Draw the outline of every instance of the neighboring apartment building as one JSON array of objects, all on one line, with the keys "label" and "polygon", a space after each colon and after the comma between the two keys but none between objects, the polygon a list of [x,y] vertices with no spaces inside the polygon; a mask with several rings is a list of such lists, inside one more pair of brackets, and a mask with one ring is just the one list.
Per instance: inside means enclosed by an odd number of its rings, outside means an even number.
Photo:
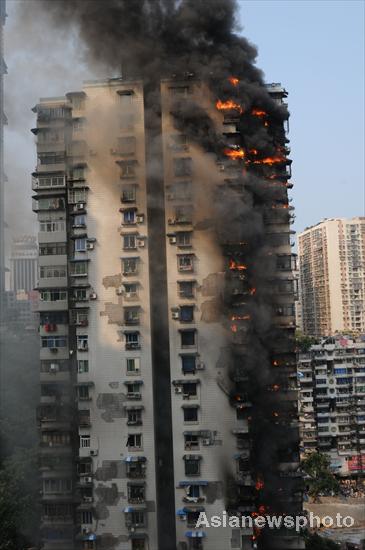
[{"label": "neighboring apartment building", "polygon": [[[20,291],[27,292],[32,292],[37,285],[38,277],[38,247],[36,238],[32,236],[23,236],[13,240],[11,249],[10,264],[10,290],[16,293]],[[46,227],[45,224],[40,224],[41,231],[46,231]]]},{"label": "neighboring apartment building", "polygon": [[299,264],[303,329],[306,334],[316,336],[328,336],[342,332],[365,333],[365,218],[359,217],[350,219],[335,218],[325,220],[307,229],[298,235]]},{"label": "neighboring apartment building", "polygon": [[319,344],[313,345],[308,352],[299,354],[298,368],[300,384],[300,396],[299,400],[301,445],[302,452],[306,454],[314,450],[328,453],[337,472],[343,475],[365,474],[365,342],[352,340],[345,337],[338,337],[325,339]]},{"label": "neighboring apartment building", "polygon": [[[245,390],[246,379],[235,377],[228,381],[227,336],[220,323],[215,298],[221,291],[226,265],[242,290],[231,290],[237,313],[228,324],[234,334],[237,358],[244,347],[241,328],[247,321],[240,313],[249,295],[235,249],[237,243],[227,243],[227,256],[223,257],[215,232],[210,230],[212,215],[210,197],[211,173],[218,177],[220,186],[233,185],[239,164],[205,155],[174,128],[170,111],[171,97],[192,95],[214,115],[227,141],[237,136],[238,113],[217,113],[204,88],[196,80],[161,82],[163,166],[162,189],[151,187],[145,165],[154,161],[145,129],[144,90],[142,81],[112,80],[86,83],[83,91],[56,98],[43,98],[35,108],[38,164],[33,176],[34,206],[42,230],[39,234],[41,373],[41,402],[38,415],[41,435],[42,531],[44,550],[101,549],[127,550],[244,549],[256,547],[252,530],[230,529],[196,530],[194,526],[201,510],[209,516],[221,513],[227,507],[226,479],[233,478],[236,511],[242,514],[254,512],[255,482],[251,475],[249,428],[250,407]],[[281,201],[269,206],[268,227],[277,267],[271,278],[276,290],[275,319],[290,343],[295,331],[290,218],[288,211],[289,163],[285,158],[276,173]],[[292,442],[278,465],[282,489],[294,511],[301,509],[301,493],[294,487],[299,458],[296,449],[296,357],[285,342],[272,361],[283,377],[284,398],[292,415],[287,423]],[[277,548],[302,548],[299,538],[277,532]],[[286,93],[279,84],[268,89],[280,104]],[[164,528],[174,542],[170,547],[165,543]],[[166,301],[168,316],[159,317]]]},{"label": "neighboring apartment building", "polygon": [[7,66],[4,59],[4,29],[6,18],[6,0],[0,0],[0,318],[5,306],[5,299],[4,295],[5,289],[5,207],[5,190],[6,176],[4,172],[4,127],[7,123],[7,118],[4,111],[4,77],[7,73]]}]

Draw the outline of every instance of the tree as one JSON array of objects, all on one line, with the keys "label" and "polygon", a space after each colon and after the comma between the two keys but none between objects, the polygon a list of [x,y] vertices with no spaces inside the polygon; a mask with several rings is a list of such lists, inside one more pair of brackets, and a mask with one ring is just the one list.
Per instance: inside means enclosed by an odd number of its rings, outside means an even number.
[{"label": "tree", "polygon": [[302,462],[302,469],[309,477],[308,481],[309,487],[309,495],[317,499],[320,493],[326,493],[331,492],[338,494],[340,486],[338,481],[333,474],[330,468],[330,460],[328,456],[322,453],[314,452]]},{"label": "tree", "polygon": [[316,342],[315,338],[304,334],[300,331],[297,331],[295,336],[296,340],[296,345],[297,347],[299,352],[305,353],[309,351],[312,345],[314,345]]}]

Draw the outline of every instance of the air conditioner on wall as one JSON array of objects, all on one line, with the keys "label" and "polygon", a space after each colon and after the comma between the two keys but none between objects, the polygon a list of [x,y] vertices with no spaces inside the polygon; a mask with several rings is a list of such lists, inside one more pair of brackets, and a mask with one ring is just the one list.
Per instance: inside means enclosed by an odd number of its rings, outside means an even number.
[{"label": "air conditioner on wall", "polygon": [[92,456],[97,456],[98,454],[98,450],[94,449],[91,449],[89,453],[91,457]]}]

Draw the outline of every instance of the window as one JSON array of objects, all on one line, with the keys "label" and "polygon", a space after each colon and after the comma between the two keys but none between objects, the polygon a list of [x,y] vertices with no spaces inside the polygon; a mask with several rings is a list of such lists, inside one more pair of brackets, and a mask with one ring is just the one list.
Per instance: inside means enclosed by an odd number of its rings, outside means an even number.
[{"label": "window", "polygon": [[38,179],[38,186],[39,188],[44,187],[64,187],[65,185],[65,179],[63,175],[59,175],[61,176],[39,176]]},{"label": "window", "polygon": [[139,409],[132,409],[127,411],[127,425],[142,425],[142,411]]},{"label": "window", "polygon": [[191,176],[192,174],[192,159],[188,157],[184,158],[175,158],[173,162],[174,162],[174,175],[178,177],[187,176]]},{"label": "window", "polygon": [[133,527],[143,527],[145,524],[145,514],[143,510],[134,510],[130,515],[130,521]]},{"label": "window", "polygon": [[125,334],[126,348],[128,350],[135,349],[139,349],[140,347],[140,336],[139,332],[130,332]]},{"label": "window", "polygon": [[80,448],[90,448],[90,435],[80,435]]},{"label": "window", "polygon": [[123,236],[123,248],[126,250],[135,250],[137,247],[137,235],[133,234],[128,234]]},{"label": "window", "polygon": [[128,209],[130,210],[125,210],[123,213],[123,224],[126,225],[132,225],[136,223],[136,210],[134,209]]},{"label": "window", "polygon": [[92,462],[91,458],[89,459],[82,459],[84,460],[78,462],[77,465],[77,471],[78,475],[85,476],[83,475],[88,475],[92,474]]},{"label": "window", "polygon": [[78,386],[78,397],[80,401],[89,401],[91,398],[90,399],[89,386],[85,384],[83,385]]},{"label": "window", "polygon": [[192,272],[194,269],[194,256],[191,254],[187,254],[185,255],[178,255],[177,257],[178,271],[181,272]]},{"label": "window", "polygon": [[74,217],[73,226],[73,227],[78,228],[82,228],[86,227],[86,215],[84,214],[79,214]]},{"label": "window", "polygon": [[135,202],[136,200],[136,186],[134,185],[124,185],[122,189],[122,194],[121,201],[124,203],[131,202]]},{"label": "window", "polygon": [[93,520],[92,512],[89,510],[82,510],[80,519],[82,524],[92,524]]},{"label": "window", "polygon": [[76,238],[74,248],[75,246],[75,252],[85,252],[87,248],[87,242],[86,238]]},{"label": "window", "polygon": [[[68,316],[66,311],[53,311],[55,312],[40,313],[40,325],[46,327],[47,325],[60,324],[67,324],[68,322]],[[44,329],[47,331],[47,328]],[[48,329],[50,328],[49,326]]]},{"label": "window", "polygon": [[71,479],[65,478],[57,479],[59,478],[51,479],[43,479],[43,493],[47,494],[70,493],[72,489],[72,483]]},{"label": "window", "polygon": [[40,300],[43,301],[49,301],[54,302],[63,301],[67,300],[67,291],[65,290],[61,290],[54,289],[50,290],[44,290],[40,292]]},{"label": "window", "polygon": [[51,243],[47,244],[41,245],[40,244],[39,251],[40,256],[49,255],[66,255],[67,251],[66,244],[62,243]]},{"label": "window", "polygon": [[87,351],[88,349],[88,335],[77,335],[77,349],[80,351]]},{"label": "window", "polygon": [[196,356],[194,355],[183,355],[181,356],[182,364],[182,370],[184,374],[189,373],[195,373],[196,369]]},{"label": "window", "polygon": [[89,372],[89,364],[88,360],[79,360],[77,361],[78,373],[84,373]]},{"label": "window", "polygon": [[136,176],[136,165],[137,165],[136,161],[121,161],[118,163],[120,167],[120,178],[127,178]]},{"label": "window", "polygon": [[119,90],[115,93],[117,93],[117,100],[120,105],[124,108],[126,108],[132,104],[134,97],[134,91],[132,90]]},{"label": "window", "polygon": [[185,450],[196,449],[200,448],[199,447],[199,439],[198,435],[189,434],[185,434],[184,439],[185,437]]},{"label": "window", "polygon": [[68,190],[68,202],[71,204],[82,203],[86,202],[87,198],[87,194],[86,189],[82,188],[74,188]]},{"label": "window", "polygon": [[141,397],[141,392],[140,387],[141,389],[141,384],[137,382],[128,382],[124,385],[126,385],[128,398],[136,398],[140,399]]},{"label": "window", "polygon": [[48,446],[64,446],[69,445],[71,441],[69,432],[43,432],[41,438],[41,444]]},{"label": "window", "polygon": [[56,153],[49,152],[45,153],[39,153],[38,156],[39,162],[41,165],[52,164],[59,164],[64,163],[65,159],[65,157],[64,153]]},{"label": "window", "polygon": [[192,90],[190,86],[186,85],[181,85],[179,86],[173,86],[169,87],[169,92],[170,90],[171,95],[176,96],[180,96],[185,97],[192,92]]},{"label": "window", "polygon": [[82,427],[89,427],[91,426],[90,419],[90,410],[88,409],[83,409],[78,411],[80,412],[78,413],[79,417],[79,426]]},{"label": "window", "polygon": [[194,318],[194,306],[180,306],[180,321],[183,322],[193,322]]},{"label": "window", "polygon": [[40,232],[49,232],[64,231],[66,226],[65,225],[65,221],[63,220],[58,220],[56,221],[51,220],[47,221],[41,221],[39,225]]},{"label": "window", "polygon": [[126,361],[126,368],[127,374],[139,374],[140,372],[140,358],[127,358]]},{"label": "window", "polygon": [[66,347],[67,345],[67,337],[65,336],[43,336],[41,339],[41,344],[42,348],[49,348],[53,349],[57,348]]},{"label": "window", "polygon": [[193,210],[191,206],[189,205],[185,205],[187,206],[179,206],[175,208],[175,219],[176,223],[183,224],[187,224],[192,223],[193,214]]},{"label": "window", "polygon": [[145,501],[145,487],[144,483],[137,483],[133,484],[128,484],[128,501],[131,503],[141,503]]},{"label": "window", "polygon": [[73,295],[75,300],[78,301],[87,301],[88,298],[87,291],[86,289],[74,289]]},{"label": "window", "polygon": [[145,539],[141,537],[140,539],[137,534],[137,538],[132,539],[132,550],[147,550]]},{"label": "window", "polygon": [[119,126],[120,130],[129,130],[133,129],[135,121],[135,117],[134,113],[123,113],[119,118]]},{"label": "window", "polygon": [[184,457],[185,467],[185,475],[190,476],[196,476],[200,475],[200,457],[188,456],[188,455]]},{"label": "window", "polygon": [[195,382],[186,382],[185,384],[184,382],[182,386],[183,390],[183,396],[186,397],[196,397],[197,395],[197,383]]},{"label": "window", "polygon": [[72,262],[71,265],[70,274],[75,277],[76,276],[86,276],[88,273],[88,262],[84,261],[79,261],[75,262]]},{"label": "window", "polygon": [[72,172],[71,179],[76,180],[84,180],[85,178],[85,171],[84,167],[81,166],[79,167],[74,166],[72,170]]},{"label": "window", "polygon": [[65,266],[40,266],[39,270],[39,274],[40,278],[59,278],[66,277],[67,275],[67,267]]},{"label": "window", "polygon": [[176,181],[168,188],[170,192],[166,194],[169,200],[180,200],[184,201],[192,199],[192,181]]},{"label": "window", "polygon": [[176,235],[177,245],[180,247],[189,247],[191,246],[192,232],[178,232]]},{"label": "window", "polygon": [[131,155],[135,154],[136,148],[136,138],[133,136],[129,136],[125,137],[122,137],[118,139],[118,153],[121,155]]},{"label": "window", "polygon": [[129,434],[128,437],[126,446],[127,446],[129,450],[140,450],[142,447],[142,434]]},{"label": "window", "polygon": [[139,306],[135,306],[137,307],[128,307],[124,308],[124,320],[125,324],[130,325],[132,325],[139,324],[140,320],[139,318],[140,316],[140,310]]},{"label": "window", "polygon": [[200,498],[200,486],[194,484],[190,485],[186,488],[186,493],[187,497],[194,498]]},{"label": "window", "polygon": [[137,298],[138,296],[138,284],[136,283],[125,283],[123,284],[124,288],[124,298],[127,299]]},{"label": "window", "polygon": [[175,151],[179,151],[186,150],[187,148],[187,136],[184,134],[174,134],[170,136],[169,145],[171,149]]},{"label": "window", "polygon": [[188,347],[195,346],[196,344],[196,330],[183,330],[185,331],[180,331],[181,343],[181,347]]},{"label": "window", "polygon": [[203,542],[202,538],[189,538],[189,550],[203,550]]},{"label": "window", "polygon": [[193,298],[194,296],[194,281],[179,281],[178,284],[178,292],[180,297],[183,298]]},{"label": "window", "polygon": [[183,407],[184,422],[198,422],[198,407],[194,407],[188,406],[190,407]]},{"label": "window", "polygon": [[133,274],[137,274],[138,272],[138,258],[124,258],[122,261],[123,274],[126,275]]}]

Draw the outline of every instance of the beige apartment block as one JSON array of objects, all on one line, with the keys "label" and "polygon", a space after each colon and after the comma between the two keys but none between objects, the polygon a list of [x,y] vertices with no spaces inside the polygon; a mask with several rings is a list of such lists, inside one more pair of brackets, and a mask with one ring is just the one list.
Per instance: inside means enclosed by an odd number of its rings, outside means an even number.
[{"label": "beige apartment block", "polygon": [[365,217],[356,217],[351,219],[334,218],[325,220],[307,229],[298,235],[298,243],[300,278],[300,289],[303,331],[307,334],[317,336],[326,336],[344,332],[351,332],[357,334],[365,332]]}]

